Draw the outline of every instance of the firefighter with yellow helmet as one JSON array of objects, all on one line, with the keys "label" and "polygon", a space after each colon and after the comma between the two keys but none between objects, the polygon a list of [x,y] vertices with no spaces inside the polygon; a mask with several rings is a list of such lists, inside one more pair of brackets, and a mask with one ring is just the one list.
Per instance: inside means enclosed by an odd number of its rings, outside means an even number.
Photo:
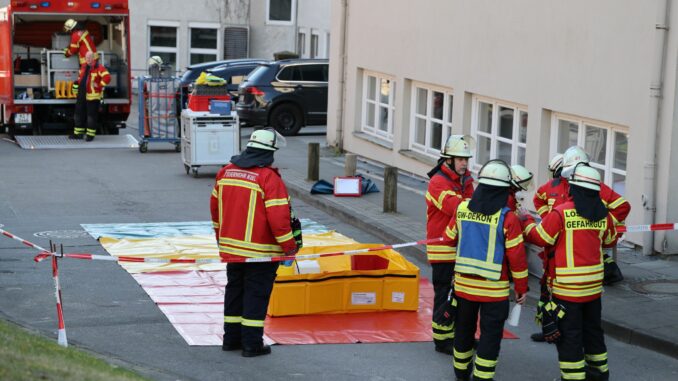
[{"label": "firefighter with yellow helmet", "polygon": [[[446,141],[442,148],[440,158],[437,165],[428,173],[430,180],[425,198],[427,207],[427,239],[437,238],[441,237],[450,221],[456,212],[458,205],[465,199],[470,198],[473,193],[473,179],[468,168],[468,162],[471,157],[474,146],[473,138],[467,135],[452,135]],[[432,267],[432,281],[434,289],[434,312],[432,320],[433,337],[436,351],[452,355],[453,349],[454,328],[453,324],[441,323],[437,316],[442,314],[451,292],[456,253],[456,247],[443,243],[426,245],[428,260]]]},{"label": "firefighter with yellow helmet", "polygon": [[[524,304],[528,286],[528,272],[521,224],[517,216],[506,206],[513,181],[510,167],[502,160],[491,160],[482,167],[478,175],[479,183],[470,200],[460,203],[445,232],[445,237],[456,245],[457,251],[455,270],[454,295],[457,304],[456,317],[456,335],[454,339],[453,360],[455,374],[458,380],[469,380],[472,374],[474,380],[494,380],[503,332],[504,323],[509,314],[509,271],[513,279],[516,303]],[[474,351],[474,338],[478,316],[482,329],[477,347]]]},{"label": "firefighter with yellow helmet", "polygon": [[69,57],[77,53],[79,60],[79,65],[82,65],[86,63],[85,57],[87,52],[97,53],[96,46],[92,37],[88,30],[85,27],[84,23],[72,19],[68,19],[64,24],[63,31],[71,33],[70,43],[68,47],[64,48],[64,53],[65,57]]}]

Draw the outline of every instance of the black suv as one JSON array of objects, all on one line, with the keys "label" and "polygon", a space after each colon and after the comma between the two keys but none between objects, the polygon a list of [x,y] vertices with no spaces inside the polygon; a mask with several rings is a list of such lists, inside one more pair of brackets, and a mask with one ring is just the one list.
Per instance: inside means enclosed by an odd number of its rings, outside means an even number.
[{"label": "black suv", "polygon": [[208,69],[207,73],[211,74],[226,80],[226,86],[234,102],[238,102],[239,90],[239,85],[245,80],[249,73],[260,65],[270,62],[270,60],[256,59],[251,59],[247,60],[234,60],[234,62],[229,62],[225,64]]},{"label": "black suv", "polygon": [[317,124],[326,124],[327,116],[328,88],[328,80],[329,64],[327,60],[309,59],[290,59],[271,62],[260,66],[250,73],[246,79],[239,87],[239,100],[236,107],[241,122],[250,125],[272,126],[284,136],[297,135],[302,126]]}]

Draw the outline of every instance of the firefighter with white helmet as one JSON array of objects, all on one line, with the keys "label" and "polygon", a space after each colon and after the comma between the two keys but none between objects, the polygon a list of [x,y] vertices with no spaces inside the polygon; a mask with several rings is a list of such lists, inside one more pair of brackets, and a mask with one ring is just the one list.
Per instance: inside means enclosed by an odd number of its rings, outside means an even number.
[{"label": "firefighter with white helmet", "polygon": [[84,23],[72,19],[68,19],[64,24],[63,31],[71,33],[70,43],[68,47],[64,48],[64,53],[65,57],[69,57],[77,53],[79,58],[79,65],[82,65],[86,63],[85,57],[88,52],[96,53],[97,51],[96,46],[92,37],[88,30],[85,27]]},{"label": "firefighter with white helmet", "polygon": [[528,169],[521,165],[515,165],[510,166],[511,175],[512,176],[508,202],[507,206],[514,212],[522,206],[518,201],[518,193],[531,190],[533,185],[533,174]]},{"label": "firefighter with white helmet", "polygon": [[[465,199],[470,198],[473,193],[473,179],[468,168],[468,162],[471,157],[474,146],[474,139],[467,135],[452,135],[446,141],[441,150],[440,158],[437,165],[428,173],[430,180],[426,195],[427,215],[427,239],[441,237],[450,221],[456,212],[458,205]],[[452,355],[453,351],[454,325],[446,323],[442,323],[438,316],[444,313],[452,288],[452,283],[456,253],[456,248],[448,244],[440,243],[427,245],[427,257],[432,267],[432,281],[434,288],[434,313],[432,319],[432,325],[433,337],[436,351]]]},{"label": "firefighter with white helmet", "polygon": [[161,73],[164,63],[161,57],[156,55],[157,56],[152,56],[148,59],[147,64],[149,75],[151,75],[151,77],[159,77]]},{"label": "firefighter with white helmet", "polygon": [[[445,237],[455,244],[457,249],[454,283],[454,296],[457,304],[456,317],[456,335],[454,339],[453,358],[454,369],[457,380],[469,380],[473,374],[473,380],[493,380],[499,354],[504,324],[509,314],[509,271],[513,279],[516,303],[524,304],[528,286],[528,272],[521,224],[517,216],[506,206],[511,186],[515,184],[511,168],[502,160],[491,160],[482,167],[478,175],[479,183],[470,200],[462,201],[445,231]],[[482,328],[477,346],[474,351],[474,340],[478,319]]]},{"label": "firefighter with white helmet", "polygon": [[277,169],[271,166],[274,160],[274,152],[286,145],[285,139],[270,127],[253,132],[244,151],[239,155],[233,156],[230,163],[218,172],[210,201],[211,215],[221,258],[230,262],[226,266],[228,281],[225,291],[224,308],[224,333],[222,347],[224,351],[242,350],[242,357],[253,357],[271,353],[271,348],[263,342],[264,322],[279,262],[262,262],[242,263],[243,258],[263,258],[295,254],[299,248],[293,227],[290,200],[286,187]]},{"label": "firefighter with white helmet", "polygon": [[557,345],[562,380],[609,380],[607,354],[601,322],[601,298],[605,267],[601,255],[601,248],[615,240],[616,232],[614,220],[600,196],[602,182],[598,171],[584,163],[573,164],[568,178],[570,199],[558,205],[537,226],[531,218],[527,216],[524,230],[528,241],[538,245],[554,247],[552,265],[548,266],[546,276],[548,294],[539,305],[543,334],[546,340]]}]

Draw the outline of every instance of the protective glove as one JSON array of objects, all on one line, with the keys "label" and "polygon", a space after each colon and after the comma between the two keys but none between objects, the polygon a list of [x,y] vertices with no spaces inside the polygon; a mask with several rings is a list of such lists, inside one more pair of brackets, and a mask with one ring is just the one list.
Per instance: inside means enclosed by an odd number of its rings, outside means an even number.
[{"label": "protective glove", "polygon": [[433,319],[436,324],[443,326],[449,327],[453,327],[455,321],[457,305],[457,302],[454,296],[454,289],[452,289],[449,294],[448,299],[445,303],[441,305],[434,311],[433,315]]},{"label": "protective glove", "polygon": [[75,82],[72,86],[72,87],[71,91],[74,96],[76,96],[78,95],[79,85],[76,83]]},{"label": "protective glove", "polygon": [[68,48],[64,48],[63,51],[63,53],[65,57],[69,57],[69,50]]},{"label": "protective glove", "polygon": [[558,320],[564,317],[565,313],[565,309],[562,305],[558,305],[552,301],[550,301],[543,306],[542,319],[542,331],[545,341],[549,343],[555,343],[559,340],[561,333],[558,328]]}]

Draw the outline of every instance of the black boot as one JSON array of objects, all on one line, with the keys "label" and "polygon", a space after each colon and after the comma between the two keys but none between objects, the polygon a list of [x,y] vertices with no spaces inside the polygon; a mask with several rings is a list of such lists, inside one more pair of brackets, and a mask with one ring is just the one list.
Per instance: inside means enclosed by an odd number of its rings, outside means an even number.
[{"label": "black boot", "polygon": [[232,351],[242,349],[242,344],[239,342],[235,342],[237,343],[223,343],[222,346],[222,350],[225,351]]},{"label": "black boot", "polygon": [[94,136],[88,135],[87,135],[85,140],[88,142],[90,142],[94,140]]},{"label": "black boot", "polygon": [[67,138],[77,140],[79,139],[82,139],[83,137],[83,135],[77,134],[72,134]]},{"label": "black boot", "polygon": [[269,345],[263,344],[259,347],[243,347],[242,356],[245,357],[253,357],[270,354],[271,352],[271,348]]},{"label": "black boot", "polygon": [[453,348],[453,343],[450,339],[449,341],[445,340],[447,341],[443,341],[440,343],[436,343],[435,346],[435,350],[438,352],[443,353],[449,355],[453,355],[454,347]]}]

